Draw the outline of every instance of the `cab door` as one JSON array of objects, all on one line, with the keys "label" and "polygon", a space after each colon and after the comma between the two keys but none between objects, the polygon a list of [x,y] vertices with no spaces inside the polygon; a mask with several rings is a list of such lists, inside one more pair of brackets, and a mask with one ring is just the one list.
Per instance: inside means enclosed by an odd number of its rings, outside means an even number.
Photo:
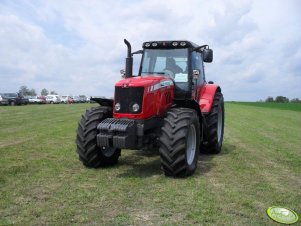
[{"label": "cab door", "polygon": [[198,100],[200,92],[202,88],[205,83],[204,66],[203,61],[202,54],[196,51],[193,51],[191,57],[192,78],[193,88],[192,93],[192,97],[194,100]]}]

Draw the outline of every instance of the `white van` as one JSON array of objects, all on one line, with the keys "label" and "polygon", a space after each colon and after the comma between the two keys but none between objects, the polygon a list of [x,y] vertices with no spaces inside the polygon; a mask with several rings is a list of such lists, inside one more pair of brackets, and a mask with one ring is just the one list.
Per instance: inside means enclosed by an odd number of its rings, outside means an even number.
[{"label": "white van", "polygon": [[61,98],[60,100],[59,95],[47,95],[46,98],[46,103],[55,104],[59,104],[61,102]]}]

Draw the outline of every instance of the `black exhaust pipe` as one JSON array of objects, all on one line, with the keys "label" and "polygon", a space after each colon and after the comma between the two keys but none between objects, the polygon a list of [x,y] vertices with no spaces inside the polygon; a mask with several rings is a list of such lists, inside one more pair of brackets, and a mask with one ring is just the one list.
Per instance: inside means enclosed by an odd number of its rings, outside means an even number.
[{"label": "black exhaust pipe", "polygon": [[128,78],[132,77],[133,63],[133,59],[131,51],[131,44],[125,39],[124,38],[124,43],[126,44],[128,49],[126,61],[125,70],[125,77]]}]

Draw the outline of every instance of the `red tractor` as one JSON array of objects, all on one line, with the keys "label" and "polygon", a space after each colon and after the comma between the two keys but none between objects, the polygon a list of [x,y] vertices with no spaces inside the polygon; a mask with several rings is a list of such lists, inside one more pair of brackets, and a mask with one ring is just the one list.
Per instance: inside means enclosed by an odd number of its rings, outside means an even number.
[{"label": "red tractor", "polygon": [[[224,127],[224,102],[221,88],[212,82],[206,82],[203,62],[212,62],[213,52],[208,45],[199,46],[189,41],[152,41],[143,43],[143,49],[132,53],[130,43],[124,39],[128,49],[126,61],[126,69],[122,79],[116,83],[114,100],[110,99],[97,98],[93,100],[99,103],[100,107],[93,107],[84,114],[79,122],[76,141],[79,158],[86,167],[93,168],[116,165],[122,149],[152,149],[159,148],[162,168],[166,176],[185,177],[193,174],[197,166],[199,152],[212,153],[219,153],[222,147]],[[142,54],[142,58],[138,76],[132,76],[133,54]]]}]

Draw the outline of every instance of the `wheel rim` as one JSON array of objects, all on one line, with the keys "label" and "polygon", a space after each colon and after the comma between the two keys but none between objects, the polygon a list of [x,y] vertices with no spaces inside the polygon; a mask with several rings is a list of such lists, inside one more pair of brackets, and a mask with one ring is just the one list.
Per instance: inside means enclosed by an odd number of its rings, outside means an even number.
[{"label": "wheel rim", "polygon": [[115,152],[116,149],[112,147],[102,147],[101,150],[103,155],[107,157],[111,157]]},{"label": "wheel rim", "polygon": [[222,115],[223,113],[221,105],[219,105],[218,110],[218,126],[217,124],[218,128],[217,129],[218,143],[220,143],[222,134],[222,129],[223,119],[223,115]]},{"label": "wheel rim", "polygon": [[187,140],[186,155],[188,165],[191,165],[193,162],[195,156],[196,148],[196,130],[194,125],[191,125],[189,129]]}]

